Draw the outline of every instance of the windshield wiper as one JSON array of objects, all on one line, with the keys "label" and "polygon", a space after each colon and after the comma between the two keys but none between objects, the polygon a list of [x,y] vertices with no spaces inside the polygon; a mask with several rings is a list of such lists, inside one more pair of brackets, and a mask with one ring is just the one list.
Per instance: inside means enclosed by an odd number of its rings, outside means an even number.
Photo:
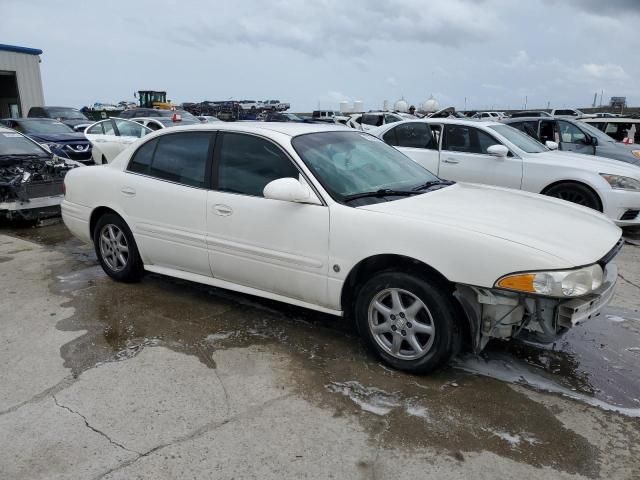
[{"label": "windshield wiper", "polygon": [[370,197],[398,196],[410,196],[418,194],[418,191],[391,190],[393,189],[380,189],[376,191],[363,192],[356,194],[348,195],[343,198],[343,201],[347,202],[358,199]]},{"label": "windshield wiper", "polygon": [[412,189],[412,191],[416,192],[424,190],[427,190],[435,186],[446,186],[454,184],[456,182],[445,180],[439,180],[441,179],[437,180],[429,181]]}]

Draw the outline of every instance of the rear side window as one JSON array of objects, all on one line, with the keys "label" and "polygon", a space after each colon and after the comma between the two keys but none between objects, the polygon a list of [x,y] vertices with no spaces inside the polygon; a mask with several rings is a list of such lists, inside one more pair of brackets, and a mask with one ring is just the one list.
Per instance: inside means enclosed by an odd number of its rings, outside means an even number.
[{"label": "rear side window", "polygon": [[209,132],[185,132],[161,136],[142,145],[135,153],[128,166],[128,171],[146,174],[156,178],[194,187],[202,188],[206,186],[206,176],[210,145],[213,135]]},{"label": "rear side window", "polygon": [[225,133],[222,138],[218,157],[217,190],[254,196],[262,197],[265,186],[272,181],[281,178],[299,178],[299,172],[289,158],[273,143],[264,139],[250,135],[233,133]]},{"label": "rear side window", "polygon": [[401,124],[387,132],[383,137],[385,143],[393,146],[426,149],[426,148],[437,149],[437,145],[434,139],[430,127],[425,123],[407,123]]},{"label": "rear side window", "polygon": [[87,131],[88,134],[99,135],[104,134],[103,125],[104,122],[100,122],[90,127]]},{"label": "rear side window", "polygon": [[533,121],[527,121],[525,122],[508,123],[509,125],[525,133],[533,138],[538,139],[537,128],[537,122]]},{"label": "rear side window", "polygon": [[383,117],[382,115],[374,114],[364,114],[361,118],[361,123],[366,125],[375,126],[381,126],[383,123]]},{"label": "rear side window", "polygon": [[132,172],[139,173],[148,174],[149,170],[158,140],[157,138],[142,145],[134,154],[128,165],[128,170]]}]

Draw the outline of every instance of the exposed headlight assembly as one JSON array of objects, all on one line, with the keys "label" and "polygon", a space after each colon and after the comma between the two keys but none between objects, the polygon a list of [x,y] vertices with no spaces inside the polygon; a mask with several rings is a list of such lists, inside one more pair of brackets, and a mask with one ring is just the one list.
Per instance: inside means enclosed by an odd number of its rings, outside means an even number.
[{"label": "exposed headlight assembly", "polygon": [[640,191],[640,181],[630,177],[616,175],[603,173],[599,174],[610,184],[613,189]]},{"label": "exposed headlight assembly", "polygon": [[556,271],[529,272],[506,275],[498,280],[494,286],[498,288],[524,293],[563,298],[564,297],[578,297],[592,292],[600,287],[603,281],[603,270],[599,265],[595,264],[590,266],[572,270]]}]

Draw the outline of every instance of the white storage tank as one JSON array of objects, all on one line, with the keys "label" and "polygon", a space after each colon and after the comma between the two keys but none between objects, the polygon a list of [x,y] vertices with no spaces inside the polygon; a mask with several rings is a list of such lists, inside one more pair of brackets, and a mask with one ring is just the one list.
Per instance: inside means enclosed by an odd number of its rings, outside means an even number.
[{"label": "white storage tank", "polygon": [[389,111],[390,109],[389,105],[389,101],[388,100],[384,100],[383,103],[383,111]]},{"label": "white storage tank", "polygon": [[398,112],[407,112],[408,110],[408,104],[403,98],[395,102],[394,109],[394,110]]},{"label": "white storage tank", "polygon": [[424,102],[422,110],[428,113],[432,113],[437,111],[440,109],[439,104],[432,96],[430,99]]},{"label": "white storage tank", "polygon": [[363,101],[359,100],[355,100],[353,106],[353,112],[364,112],[364,105]]},{"label": "white storage tank", "polygon": [[343,113],[349,113],[351,110],[350,105],[348,101],[341,101],[340,104],[340,112]]}]

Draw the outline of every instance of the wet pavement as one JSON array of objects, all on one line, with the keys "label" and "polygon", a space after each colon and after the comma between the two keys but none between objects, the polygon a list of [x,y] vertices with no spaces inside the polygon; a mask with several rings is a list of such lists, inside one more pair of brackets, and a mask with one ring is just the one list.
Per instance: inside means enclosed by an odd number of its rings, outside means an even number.
[{"label": "wet pavement", "polygon": [[333,317],[282,304],[157,275],[147,275],[140,284],[113,283],[98,266],[92,248],[70,237],[63,225],[55,222],[36,228],[0,227],[0,359],[5,367],[0,377],[0,478],[393,478],[412,475],[418,478],[587,478],[640,479],[640,247],[639,232],[626,232],[629,239],[618,260],[621,277],[613,302],[602,317],[575,328],[554,346],[537,346],[514,342],[495,342],[479,356],[463,355],[442,371],[424,378],[390,370],[366,353],[349,325]]}]

